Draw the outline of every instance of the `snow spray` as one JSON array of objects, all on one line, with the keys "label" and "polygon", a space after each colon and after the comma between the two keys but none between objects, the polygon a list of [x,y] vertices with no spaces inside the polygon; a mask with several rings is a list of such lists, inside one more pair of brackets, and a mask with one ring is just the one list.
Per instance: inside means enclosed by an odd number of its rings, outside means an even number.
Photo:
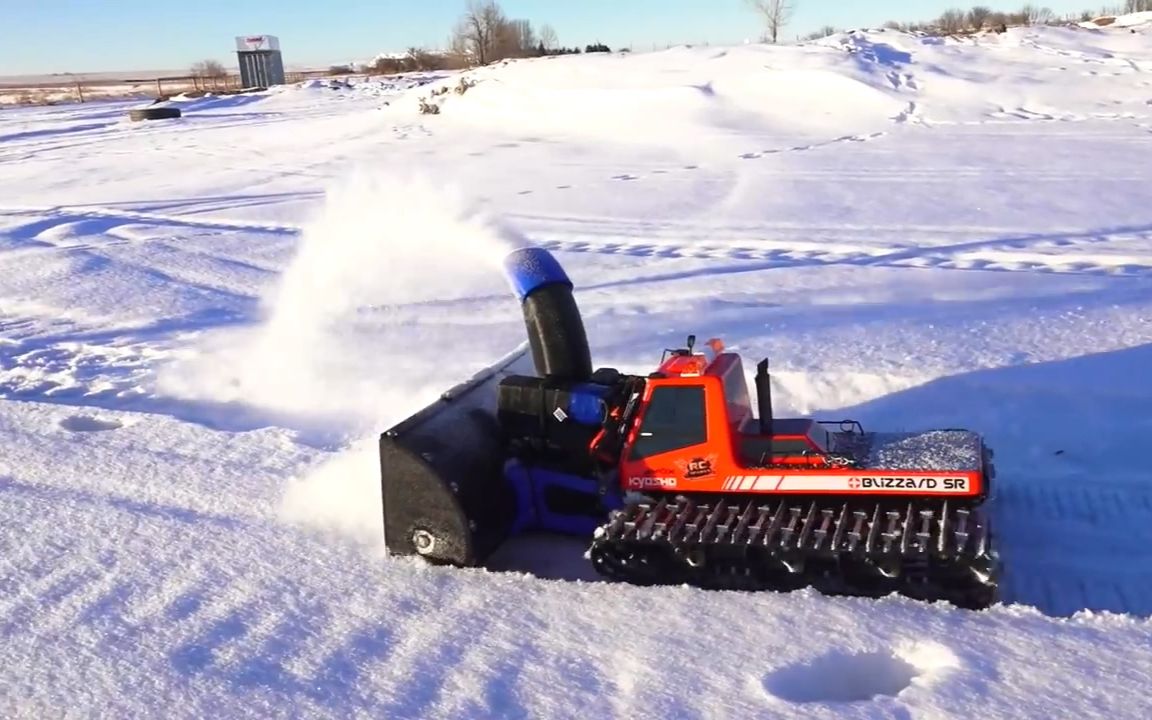
[{"label": "snow spray", "polygon": [[531,243],[461,195],[426,178],[360,172],[332,187],[317,217],[305,228],[298,254],[267,301],[267,317],[245,361],[243,383],[259,403],[330,418],[356,440],[329,461],[321,464],[289,487],[282,508],[286,519],[332,530],[373,543],[381,539],[379,476],[376,434],[435,398],[444,388],[459,382],[461,370],[445,361],[442,348],[467,345],[466,327],[443,326],[442,318],[475,311],[470,298],[495,295],[508,297],[499,307],[515,328],[522,323],[514,296],[506,284],[502,263],[510,251]]}]

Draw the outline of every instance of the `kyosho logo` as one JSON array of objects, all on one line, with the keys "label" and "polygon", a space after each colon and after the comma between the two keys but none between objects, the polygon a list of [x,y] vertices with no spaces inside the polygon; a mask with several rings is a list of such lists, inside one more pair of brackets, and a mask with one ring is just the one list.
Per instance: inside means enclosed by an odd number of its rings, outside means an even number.
[{"label": "kyosho logo", "polygon": [[673,477],[632,477],[627,480],[627,485],[631,488],[675,488],[677,484],[677,479]]}]

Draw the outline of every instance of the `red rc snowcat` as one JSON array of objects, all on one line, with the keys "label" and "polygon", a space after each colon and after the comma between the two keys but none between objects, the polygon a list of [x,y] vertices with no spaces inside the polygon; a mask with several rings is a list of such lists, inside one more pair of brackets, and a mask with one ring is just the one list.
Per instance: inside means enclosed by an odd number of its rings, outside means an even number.
[{"label": "red rc snowcat", "polygon": [[432,563],[479,566],[509,537],[527,531],[559,532],[589,538],[587,557],[602,576],[635,584],[687,584],[714,589],[789,590],[810,586],[826,593],[877,597],[892,593],[979,610],[996,602],[999,565],[986,510],[994,474],[991,452],[978,434],[959,428],[900,433],[868,432],[858,422],[773,417],[767,358],[757,364],[754,378],[758,413],[753,413],[741,357],[713,339],[705,352],[696,352],[692,335],[685,348],[666,350],[655,372],[640,377],[605,368],[594,371],[572,284],[554,257],[539,247],[512,251],[504,262],[509,280],[521,301],[528,343],[380,436],[385,546],[392,555],[420,555]]}]

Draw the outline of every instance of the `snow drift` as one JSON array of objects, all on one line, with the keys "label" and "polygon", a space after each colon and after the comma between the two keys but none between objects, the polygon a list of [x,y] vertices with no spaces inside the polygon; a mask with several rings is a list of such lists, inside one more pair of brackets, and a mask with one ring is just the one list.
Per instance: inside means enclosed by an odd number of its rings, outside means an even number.
[{"label": "snow drift", "polygon": [[[416,100],[459,74],[419,87],[375,81],[344,88],[294,87],[188,111],[181,123],[129,127],[121,102],[0,113],[0,328],[0,513],[0,627],[5,717],[47,717],[68,706],[81,715],[486,717],[661,716],[796,717],[1019,716],[1149,717],[1152,707],[1141,689],[1152,669],[1152,504],[1138,442],[1152,429],[1142,379],[1152,341],[1152,225],[1145,190],[1152,161],[1152,94],[1146,26],[1029,28],[959,40],[870,30],[784,47],[678,48],[653,53],[532,60],[467,72],[478,83],[463,95],[447,94],[440,116],[420,116]],[[492,258],[523,238],[555,251],[574,280],[596,363],[641,373],[691,332],[774,360],[780,408],[900,430],[941,424],[969,426],[988,435],[1001,470],[998,518],[1008,570],[1005,605],[979,615],[909,602],[627,587],[589,580],[582,544],[529,538],[500,557],[501,572],[455,572],[380,557],[374,433],[523,340],[523,323]]]}]

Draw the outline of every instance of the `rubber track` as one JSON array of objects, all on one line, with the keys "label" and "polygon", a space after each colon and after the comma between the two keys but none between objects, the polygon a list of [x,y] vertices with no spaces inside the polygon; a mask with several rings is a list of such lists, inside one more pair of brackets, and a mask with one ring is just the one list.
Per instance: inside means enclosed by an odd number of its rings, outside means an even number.
[{"label": "rubber track", "polygon": [[895,592],[926,600],[945,600],[964,607],[979,608],[995,603],[998,563],[984,509],[947,500],[771,499],[743,497],[695,500],[679,496],[634,502],[613,513],[598,531],[588,554],[597,570],[607,577],[636,584],[689,584],[713,589],[792,590],[810,585],[830,594],[880,596]]}]

